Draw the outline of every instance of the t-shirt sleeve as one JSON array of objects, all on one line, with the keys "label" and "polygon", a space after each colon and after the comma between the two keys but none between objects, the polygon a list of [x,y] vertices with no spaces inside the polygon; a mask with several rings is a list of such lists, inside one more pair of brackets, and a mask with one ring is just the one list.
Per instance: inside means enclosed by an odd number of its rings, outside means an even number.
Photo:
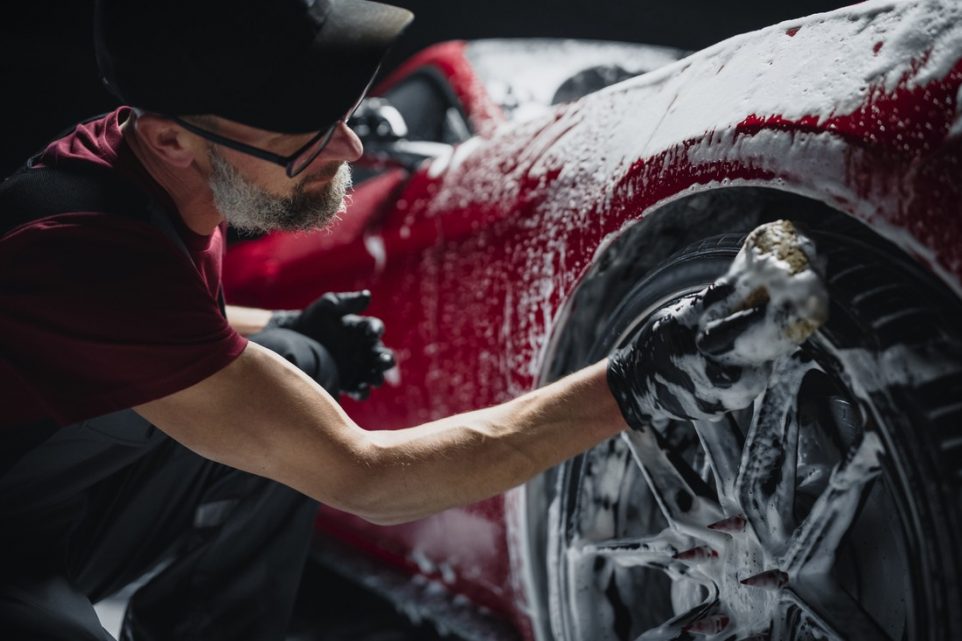
[{"label": "t-shirt sleeve", "polygon": [[229,325],[188,256],[159,230],[139,221],[95,214],[74,213],[46,219],[10,232],[0,243],[0,351],[11,379],[7,392],[21,388],[23,402],[19,412],[24,420],[37,410],[64,425],[154,400],[193,385],[226,366],[243,351],[247,343]]}]

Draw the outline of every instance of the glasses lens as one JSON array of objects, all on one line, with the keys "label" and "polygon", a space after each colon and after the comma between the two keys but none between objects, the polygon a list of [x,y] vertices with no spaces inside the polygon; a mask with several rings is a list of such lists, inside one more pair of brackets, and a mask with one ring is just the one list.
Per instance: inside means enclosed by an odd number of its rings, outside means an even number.
[{"label": "glasses lens", "polygon": [[378,67],[354,105],[350,108],[341,120],[335,123],[326,131],[320,134],[303,149],[294,160],[287,165],[287,173],[289,177],[294,177],[303,172],[317,157],[330,141],[336,129],[342,122],[346,123],[358,108],[366,97],[380,68]]},{"label": "glasses lens", "polygon": [[288,167],[288,176],[293,177],[303,172],[317,157],[329,142],[333,134],[339,123],[335,123],[326,131],[320,134],[306,146],[290,164]]},{"label": "glasses lens", "polygon": [[346,113],[343,118],[343,122],[348,122],[361,105],[366,98],[374,83],[380,70],[380,65],[379,65],[369,80],[361,93],[358,97],[356,101]]}]

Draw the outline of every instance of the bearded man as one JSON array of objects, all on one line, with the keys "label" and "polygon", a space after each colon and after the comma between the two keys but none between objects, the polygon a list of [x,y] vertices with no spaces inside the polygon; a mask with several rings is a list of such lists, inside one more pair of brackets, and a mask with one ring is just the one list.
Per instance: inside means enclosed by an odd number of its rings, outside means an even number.
[{"label": "bearded man", "polygon": [[[377,320],[361,316],[368,294],[328,294],[302,312],[243,309],[224,305],[220,272],[227,224],[249,231],[319,228],[345,212],[350,162],[362,156],[361,142],[345,123],[377,72],[382,57],[413,17],[407,10],[359,0],[176,0],[165,2],[98,0],[96,11],[97,59],[107,85],[128,105],[79,125],[52,142],[0,188],[0,635],[13,640],[109,640],[90,605],[151,570],[154,574],[130,599],[122,630],[123,640],[283,639],[309,542],[317,500],[384,525],[406,521],[496,495],[621,431],[668,418],[716,419],[728,409],[746,407],[764,386],[768,363],[722,363],[737,334],[772,320],[762,311],[732,316],[735,287],[726,281],[680,304],[612,358],[505,404],[392,432],[359,428],[334,401],[340,391],[364,397],[394,363]],[[711,356],[695,351],[696,319],[714,309]],[[677,368],[678,354],[701,372],[693,377]]]}]

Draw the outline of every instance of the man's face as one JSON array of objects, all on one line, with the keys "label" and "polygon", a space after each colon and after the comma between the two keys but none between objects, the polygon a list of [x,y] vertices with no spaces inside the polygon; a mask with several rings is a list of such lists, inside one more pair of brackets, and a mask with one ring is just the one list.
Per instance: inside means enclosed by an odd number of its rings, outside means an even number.
[{"label": "man's face", "polygon": [[[360,157],[362,150],[360,142],[351,130],[341,123],[335,131],[329,143],[315,160],[300,174],[292,178],[287,176],[283,167],[213,143],[207,143],[208,179],[216,208],[235,229],[256,233],[277,230],[305,230],[321,228],[334,220],[345,207],[345,198],[351,186],[351,174],[347,163]],[[281,154],[294,153],[311,135],[302,136],[274,134],[217,118],[217,132],[243,142]]]},{"label": "man's face", "polygon": [[211,145],[208,150],[211,169],[209,181],[215,205],[231,226],[240,231],[256,233],[277,230],[308,230],[321,228],[333,221],[345,208],[345,197],[351,186],[351,173],[347,163],[334,163],[315,169],[311,168],[292,180],[288,194],[276,194],[248,179]]}]

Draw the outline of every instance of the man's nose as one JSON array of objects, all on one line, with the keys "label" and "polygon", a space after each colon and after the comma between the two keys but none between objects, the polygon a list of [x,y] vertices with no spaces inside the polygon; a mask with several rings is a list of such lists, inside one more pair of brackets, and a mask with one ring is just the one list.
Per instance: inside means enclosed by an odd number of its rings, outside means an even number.
[{"label": "man's nose", "polygon": [[345,122],[342,121],[337,123],[336,127],[329,142],[322,155],[327,162],[334,161],[353,162],[359,159],[363,153],[363,146],[357,135],[349,128]]}]

